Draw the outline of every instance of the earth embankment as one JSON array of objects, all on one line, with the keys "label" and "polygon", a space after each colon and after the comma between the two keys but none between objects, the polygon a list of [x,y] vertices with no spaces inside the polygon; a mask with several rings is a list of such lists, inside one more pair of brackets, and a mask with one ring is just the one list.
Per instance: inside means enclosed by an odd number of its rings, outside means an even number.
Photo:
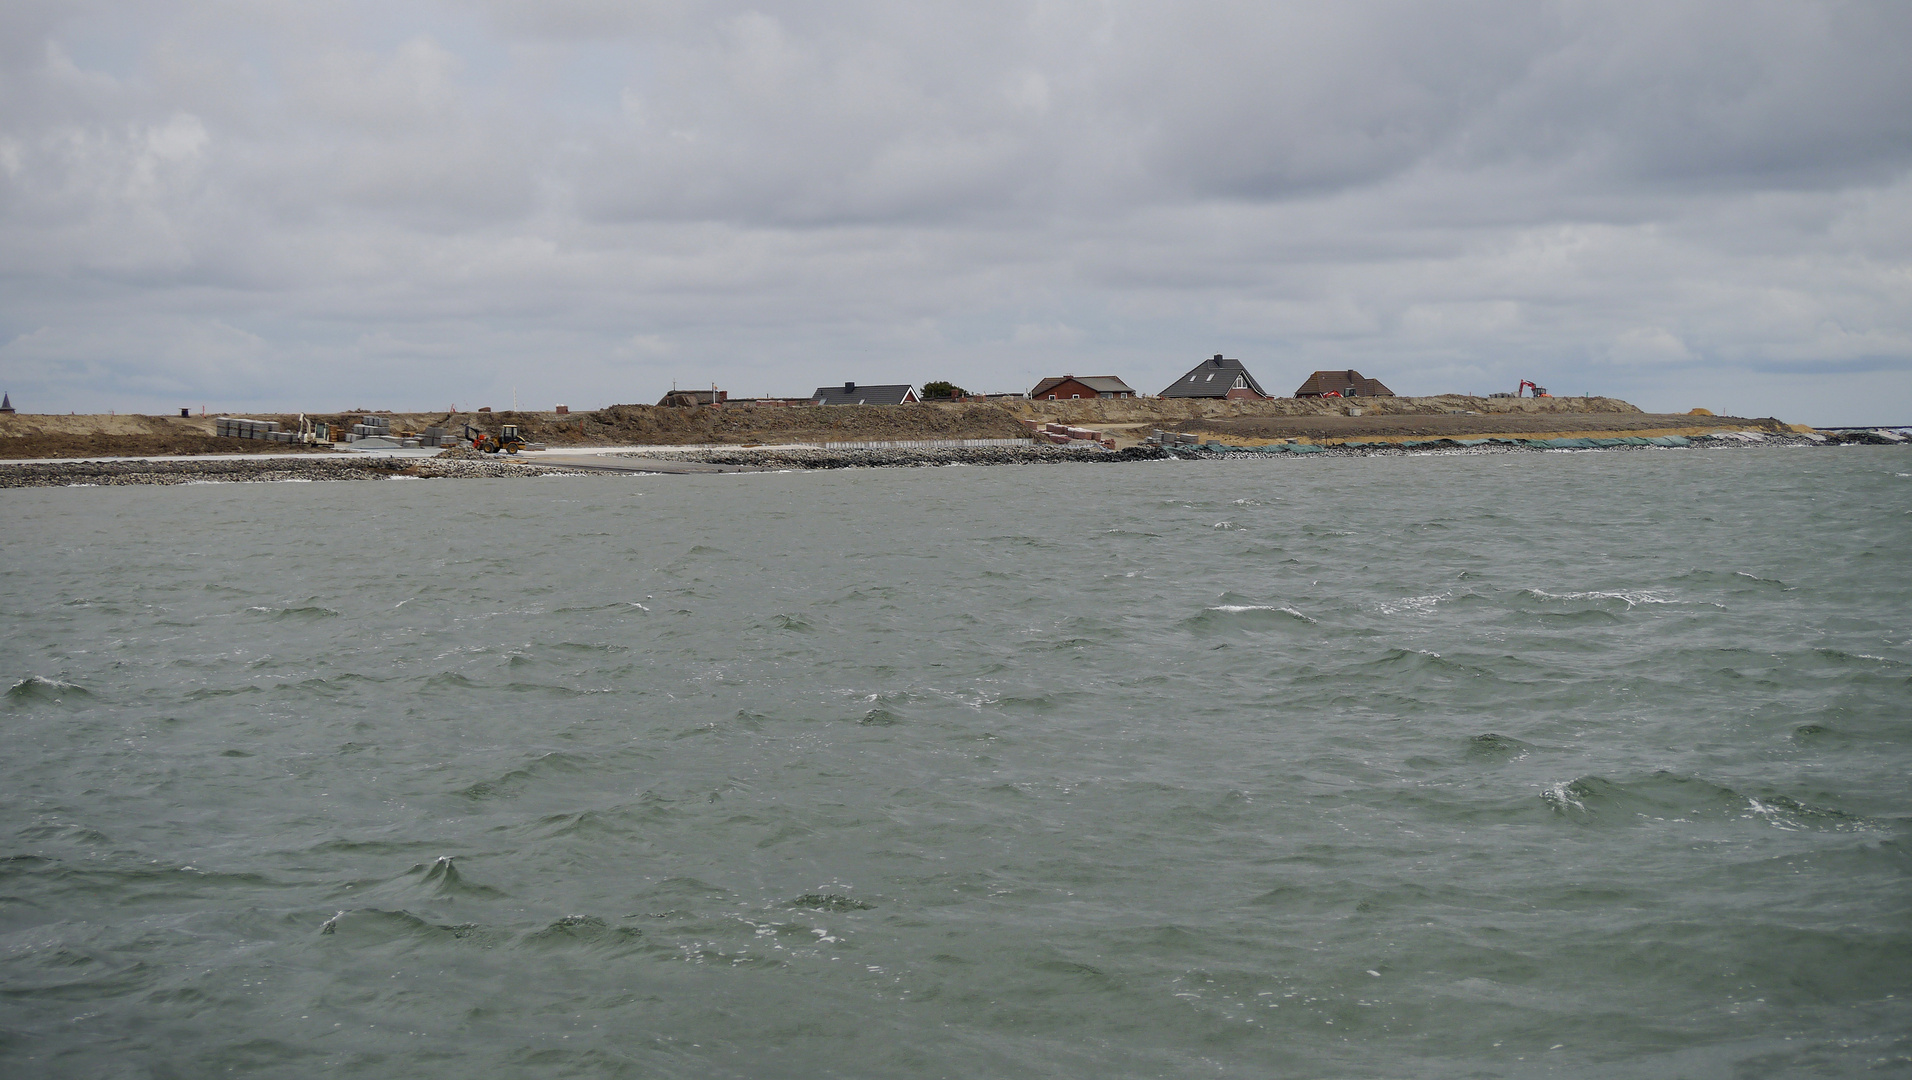
[{"label": "earth embankment", "polygon": [[0,414],[0,459],[54,459],[104,457],[141,457],[238,453],[305,453],[309,449],[298,445],[216,437],[213,418],[116,414]]},{"label": "earth embankment", "polygon": [[[1282,439],[1368,439],[1518,435],[1537,437],[1600,433],[1697,433],[1724,428],[1786,429],[1779,420],[1647,413],[1616,398],[1486,398],[1444,395],[1418,398],[1216,400],[1140,398],[1048,402],[1014,399],[887,406],[791,406],[739,403],[716,408],[621,405],[581,412],[412,413],[371,410],[304,414],[341,432],[369,413],[388,417],[395,434],[436,427],[460,434],[468,424],[489,432],[514,423],[526,439],[553,447],[790,444],[873,441],[1014,438],[1028,434],[1026,421],[1055,421],[1095,428],[1114,436],[1118,446],[1135,444],[1156,428],[1248,441]],[[121,457],[232,453],[300,453],[298,445],[215,437],[213,417],[13,414],[0,417],[0,458]],[[248,417],[294,427],[299,414],[244,413]]]},{"label": "earth embankment", "polygon": [[1298,439],[1316,442],[1510,436],[1533,439],[1575,437],[1608,437],[1649,434],[1694,436],[1722,430],[1756,430],[1780,434],[1794,432],[1794,427],[1776,419],[1643,413],[1638,411],[1627,413],[1550,413],[1482,415],[1425,415],[1403,414],[1345,416],[1219,417],[1189,421],[1168,430],[1215,436],[1241,444]]}]

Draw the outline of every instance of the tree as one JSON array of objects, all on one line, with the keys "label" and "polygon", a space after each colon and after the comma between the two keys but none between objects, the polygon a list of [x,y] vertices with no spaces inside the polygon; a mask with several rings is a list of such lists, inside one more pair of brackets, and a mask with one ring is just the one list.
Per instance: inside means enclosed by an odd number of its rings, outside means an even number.
[{"label": "tree", "polygon": [[947,399],[967,396],[968,392],[964,389],[948,381],[935,381],[924,384],[922,388],[922,395],[924,399]]}]

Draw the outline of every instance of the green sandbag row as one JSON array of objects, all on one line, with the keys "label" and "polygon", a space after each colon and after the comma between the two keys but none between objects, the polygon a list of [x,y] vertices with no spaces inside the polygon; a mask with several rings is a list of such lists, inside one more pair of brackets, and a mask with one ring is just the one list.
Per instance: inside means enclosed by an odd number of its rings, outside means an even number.
[{"label": "green sandbag row", "polygon": [[[1471,439],[1442,438],[1423,440],[1407,440],[1397,443],[1349,441],[1338,444],[1339,449],[1404,449],[1448,446],[1465,448],[1490,444],[1515,445],[1538,449],[1595,449],[1634,446],[1684,447],[1692,445],[1689,439],[1679,436],[1662,436],[1648,437],[1630,436],[1626,437],[1593,438],[1522,439],[1513,437],[1490,437]],[[1310,454],[1323,452],[1328,447],[1294,443],[1277,443],[1259,447],[1233,446],[1211,441],[1199,446],[1201,450],[1212,453],[1257,453],[1270,454],[1287,453]]]},{"label": "green sandbag row", "polygon": [[1262,446],[1231,446],[1211,441],[1200,448],[1209,452],[1226,453],[1252,453],[1275,454],[1285,453],[1310,454],[1322,452],[1324,447],[1300,444],[1283,444],[1279,443]]},{"label": "green sandbag row", "polygon": [[1524,445],[1535,448],[1548,449],[1594,449],[1627,446],[1646,446],[1681,447],[1690,445],[1689,439],[1679,436],[1597,438],[1565,438],[1534,440],[1523,440]]}]

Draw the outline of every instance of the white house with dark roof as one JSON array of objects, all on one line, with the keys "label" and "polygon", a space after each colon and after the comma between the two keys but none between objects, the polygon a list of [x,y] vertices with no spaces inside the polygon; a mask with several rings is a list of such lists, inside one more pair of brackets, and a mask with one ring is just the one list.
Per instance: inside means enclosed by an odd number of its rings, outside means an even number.
[{"label": "white house with dark roof", "polygon": [[1210,359],[1204,361],[1161,392],[1160,398],[1241,398],[1256,399],[1270,397],[1239,360],[1217,354]]},{"label": "white house with dark roof", "polygon": [[853,382],[846,382],[840,386],[820,387],[811,396],[812,403],[820,405],[890,405],[920,402],[920,396],[914,386],[909,384],[862,385]]}]

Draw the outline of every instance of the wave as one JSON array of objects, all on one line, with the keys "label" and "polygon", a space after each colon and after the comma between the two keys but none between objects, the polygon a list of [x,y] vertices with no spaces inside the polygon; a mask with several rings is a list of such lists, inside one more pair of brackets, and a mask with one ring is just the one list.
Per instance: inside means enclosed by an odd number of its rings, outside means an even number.
[{"label": "wave", "polygon": [[1756,588],[1763,590],[1793,591],[1796,587],[1780,579],[1770,578],[1744,571],[1724,571],[1700,569],[1695,568],[1672,578],[1674,582],[1710,585],[1723,585],[1735,591],[1751,591]]},{"label": "wave", "polygon": [[1419,615],[1432,614],[1440,604],[1477,602],[1487,599],[1480,594],[1470,591],[1459,592],[1449,590],[1441,593],[1419,596],[1405,597],[1399,600],[1379,603],[1378,608],[1381,614],[1388,615],[1410,614]]},{"label": "wave", "polygon": [[514,797],[527,786],[542,779],[580,773],[588,763],[586,759],[560,752],[550,752],[521,767],[510,770],[493,780],[476,782],[453,793],[477,801]]},{"label": "wave", "polygon": [[184,695],[185,700],[192,702],[206,701],[223,697],[258,694],[263,694],[269,692],[267,688],[259,685],[245,685],[233,687],[202,687],[191,691]]},{"label": "wave", "polygon": [[481,684],[458,672],[441,672],[424,679],[422,686],[433,689],[474,689],[483,688]]},{"label": "wave", "polygon": [[1869,674],[1890,672],[1895,675],[1912,671],[1912,666],[1905,662],[1871,654],[1847,652],[1843,650],[1827,647],[1816,647],[1811,649],[1807,655],[1825,666],[1842,669],[1859,669]]},{"label": "wave", "polygon": [[[582,614],[596,612],[628,613],[633,609],[647,613],[650,609],[644,603],[636,601],[616,601],[609,603],[594,605],[561,607],[553,609],[552,614],[561,615]],[[645,599],[654,599],[652,596]]]},{"label": "wave", "polygon": [[440,856],[430,864],[416,864],[406,872],[406,877],[415,877],[420,885],[426,887],[439,896],[470,896],[490,898],[503,897],[505,893],[491,887],[467,882],[458,870],[453,856]]},{"label": "wave", "polygon": [[639,891],[635,898],[642,906],[643,912],[654,918],[692,915],[687,908],[700,907],[727,902],[732,898],[729,890],[693,877],[680,876],[665,879]]},{"label": "wave", "polygon": [[510,682],[494,688],[500,691],[524,694],[533,694],[557,698],[573,698],[615,692],[609,687],[590,688],[577,688],[551,684],[520,682]]},{"label": "wave", "polygon": [[625,806],[550,815],[540,819],[532,825],[529,831],[540,839],[576,838],[582,840],[624,840],[634,835],[643,824],[667,821],[680,813],[663,801],[646,800],[641,809]]},{"label": "wave", "polygon": [[546,651],[562,653],[587,655],[596,654],[621,654],[631,652],[631,647],[609,642],[579,642],[567,641],[547,645],[542,647]]},{"label": "wave", "polygon": [[406,910],[370,907],[339,910],[319,926],[317,933],[324,936],[334,936],[355,944],[391,943],[410,944],[448,943],[455,941],[467,941],[481,946],[502,943],[507,936],[483,928],[474,923],[442,924],[425,919]]},{"label": "wave", "polygon": [[858,910],[873,910],[878,906],[874,903],[853,898],[841,894],[807,893],[786,902],[786,907],[842,912]]},{"label": "wave", "polygon": [[1239,603],[1225,603],[1203,609],[1200,613],[1185,619],[1183,625],[1192,630],[1229,630],[1247,627],[1292,627],[1318,624],[1318,620],[1290,605]]},{"label": "wave", "polygon": [[1469,739],[1467,745],[1467,756],[1471,759],[1482,761],[1503,761],[1514,760],[1524,757],[1535,749],[1532,745],[1516,738],[1493,733],[1486,733]]},{"label": "wave", "polygon": [[294,682],[279,683],[270,687],[271,693],[291,696],[316,695],[334,698],[353,690],[382,683],[384,679],[349,672],[327,677],[312,677]]},{"label": "wave", "polygon": [[251,612],[264,614],[275,620],[313,620],[339,617],[341,613],[336,610],[319,605],[301,605],[288,607],[250,606],[246,610]]},{"label": "wave", "polygon": [[1520,595],[1547,602],[1619,602],[1628,609],[1643,605],[1678,604],[1680,600],[1646,591],[1632,590],[1598,590],[1557,593],[1535,588],[1520,589]]},{"label": "wave", "polygon": [[1846,829],[1868,825],[1866,819],[1831,808],[1813,806],[1781,794],[1749,795],[1719,784],[1663,770],[1639,779],[1618,782],[1593,775],[1547,787],[1539,797],[1558,815],[1591,821],[1716,821],[1735,820],[1758,821],[1790,832],[1811,829]]},{"label": "wave", "polygon": [[84,701],[93,698],[92,692],[77,684],[33,675],[29,675],[13,684],[7,691],[4,698],[11,704],[30,704],[37,703],[62,704],[71,701]]},{"label": "wave", "polygon": [[596,916],[568,915],[555,920],[544,927],[525,935],[520,944],[524,946],[542,948],[583,948],[588,951],[615,954],[643,946],[642,932],[639,928],[612,924]]},{"label": "wave", "polygon": [[429,863],[418,863],[392,878],[358,880],[345,883],[331,893],[337,899],[349,898],[364,907],[434,903],[457,899],[492,900],[506,898],[508,894],[499,889],[470,881],[458,870],[453,856],[440,856]]}]

